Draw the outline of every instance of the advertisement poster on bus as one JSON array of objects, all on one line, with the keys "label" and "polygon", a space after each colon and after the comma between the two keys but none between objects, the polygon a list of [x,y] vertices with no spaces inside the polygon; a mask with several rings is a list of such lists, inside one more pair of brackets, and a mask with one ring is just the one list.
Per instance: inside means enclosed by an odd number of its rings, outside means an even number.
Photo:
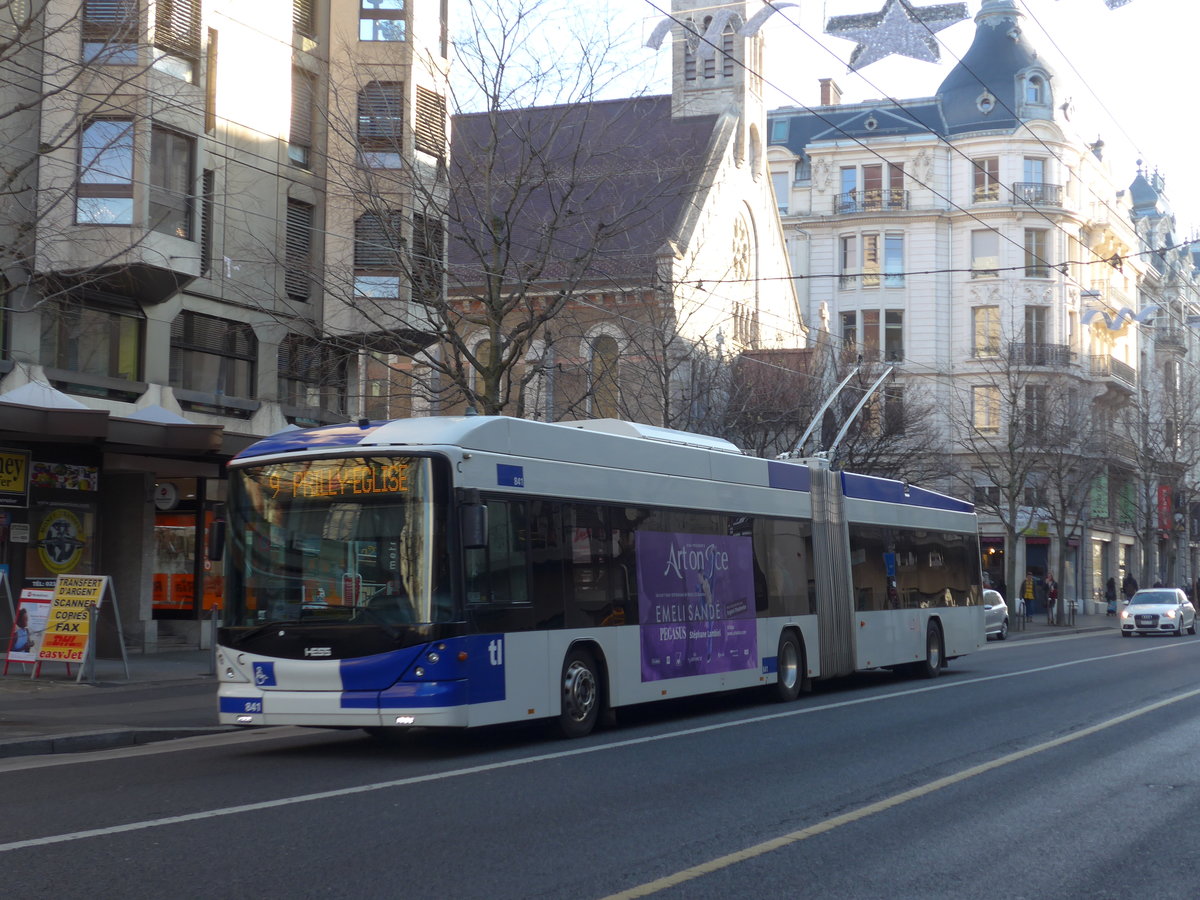
[{"label": "advertisement poster on bus", "polygon": [[749,537],[663,533],[638,531],[636,543],[643,682],[680,677],[757,668],[758,662],[754,598],[752,542]]}]

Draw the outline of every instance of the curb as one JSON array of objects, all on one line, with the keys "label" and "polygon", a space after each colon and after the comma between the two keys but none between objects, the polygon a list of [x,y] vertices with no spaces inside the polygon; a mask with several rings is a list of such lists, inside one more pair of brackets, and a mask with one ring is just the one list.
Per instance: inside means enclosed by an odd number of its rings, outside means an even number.
[{"label": "curb", "polygon": [[1007,641],[1033,639],[1066,635],[1110,631],[1118,632],[1120,630],[1109,625],[1101,626],[1048,626],[1044,629],[1039,629],[1035,631],[1009,632]]},{"label": "curb", "polygon": [[236,726],[191,727],[183,726],[175,728],[154,728],[109,730],[57,735],[49,735],[0,741],[0,759],[28,756],[67,753],[79,753],[127,747],[178,739],[236,731]]}]

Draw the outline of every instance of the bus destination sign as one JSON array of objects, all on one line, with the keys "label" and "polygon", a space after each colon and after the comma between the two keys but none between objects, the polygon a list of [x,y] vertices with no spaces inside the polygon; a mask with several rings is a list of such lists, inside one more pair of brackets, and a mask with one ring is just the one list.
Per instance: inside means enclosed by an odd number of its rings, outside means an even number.
[{"label": "bus destination sign", "polygon": [[300,498],[334,498],[378,494],[406,493],[410,490],[410,460],[379,460],[368,463],[359,459],[338,461],[320,461],[310,465],[288,465],[268,467],[266,481],[269,488],[274,492],[273,497]]}]

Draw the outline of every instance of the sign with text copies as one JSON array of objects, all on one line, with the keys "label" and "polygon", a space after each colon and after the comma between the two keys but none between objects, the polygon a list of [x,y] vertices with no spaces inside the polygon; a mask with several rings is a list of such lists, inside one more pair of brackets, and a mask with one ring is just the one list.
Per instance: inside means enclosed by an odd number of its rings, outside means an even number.
[{"label": "sign with text copies", "polygon": [[90,607],[101,607],[108,585],[108,576],[71,576],[61,575],[57,578],[50,610],[37,657],[39,662],[50,661],[69,663],[83,663],[90,638]]}]

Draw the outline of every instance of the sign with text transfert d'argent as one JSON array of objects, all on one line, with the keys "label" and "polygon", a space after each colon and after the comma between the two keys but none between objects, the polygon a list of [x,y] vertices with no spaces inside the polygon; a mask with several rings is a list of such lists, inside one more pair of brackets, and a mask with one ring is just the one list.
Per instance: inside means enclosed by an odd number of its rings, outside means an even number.
[{"label": "sign with text transfert d'argent", "polygon": [[90,638],[90,607],[101,607],[108,586],[108,576],[59,575],[57,579],[37,659],[43,661],[78,663],[83,661]]}]

